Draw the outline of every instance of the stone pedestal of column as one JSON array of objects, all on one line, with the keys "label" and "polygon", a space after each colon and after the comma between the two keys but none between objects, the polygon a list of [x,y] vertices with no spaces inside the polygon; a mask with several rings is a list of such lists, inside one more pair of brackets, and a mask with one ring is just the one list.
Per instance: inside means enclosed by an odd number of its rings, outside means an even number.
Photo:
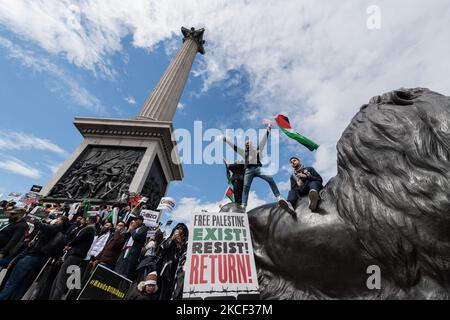
[{"label": "stone pedestal of column", "polygon": [[75,118],[75,125],[85,139],[79,147],[59,169],[53,178],[41,191],[47,201],[61,201],[76,202],[87,199],[94,203],[103,203],[110,204],[118,202],[125,191],[137,193],[149,199],[148,204],[155,209],[161,198],[166,194],[168,183],[174,180],[182,180],[183,174],[175,143],[172,139],[172,122],[156,121],[146,121],[119,119]]}]

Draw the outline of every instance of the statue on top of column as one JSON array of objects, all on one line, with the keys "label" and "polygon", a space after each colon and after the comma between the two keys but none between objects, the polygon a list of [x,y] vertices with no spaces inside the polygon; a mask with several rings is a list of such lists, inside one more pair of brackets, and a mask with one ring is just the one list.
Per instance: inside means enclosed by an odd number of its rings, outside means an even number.
[{"label": "statue on top of column", "polygon": [[198,52],[202,54],[202,56],[205,52],[205,50],[203,46],[205,44],[205,40],[203,40],[203,36],[205,29],[203,28],[197,30],[196,31],[194,27],[191,27],[190,29],[183,27],[181,29],[183,36],[184,36],[183,41],[184,42],[189,38],[193,40],[197,43],[198,47]]}]

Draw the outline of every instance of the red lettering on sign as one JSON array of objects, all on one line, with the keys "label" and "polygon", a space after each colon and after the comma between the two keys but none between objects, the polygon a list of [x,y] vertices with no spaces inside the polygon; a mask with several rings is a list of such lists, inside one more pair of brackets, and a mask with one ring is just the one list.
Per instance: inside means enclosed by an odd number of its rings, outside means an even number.
[{"label": "red lettering on sign", "polygon": [[234,255],[229,255],[228,258],[228,263],[229,279],[229,283],[236,283],[236,280],[235,257]]},{"label": "red lettering on sign", "polygon": [[211,260],[211,274],[210,278],[211,284],[214,284],[215,282],[215,269],[216,271],[215,265],[217,256],[213,255],[210,255],[209,257]]},{"label": "red lettering on sign", "polygon": [[207,267],[207,265],[205,263],[205,257],[206,259],[207,255],[201,255],[200,260],[200,270],[201,268],[200,275],[200,284],[206,284],[207,282],[204,278],[205,270]]},{"label": "red lettering on sign", "polygon": [[226,283],[227,281],[227,270],[226,255],[222,256],[223,255],[219,255],[218,258],[218,263],[219,281],[221,283]]},{"label": "red lettering on sign", "polygon": [[247,279],[246,266],[245,259],[243,255],[237,255],[236,258],[237,262],[237,266],[238,282],[241,283],[247,283]]},{"label": "red lettering on sign", "polygon": [[199,263],[199,259],[198,255],[192,255],[191,262],[190,277],[190,281],[189,279],[190,284],[198,284],[198,280],[199,270],[198,271]]}]

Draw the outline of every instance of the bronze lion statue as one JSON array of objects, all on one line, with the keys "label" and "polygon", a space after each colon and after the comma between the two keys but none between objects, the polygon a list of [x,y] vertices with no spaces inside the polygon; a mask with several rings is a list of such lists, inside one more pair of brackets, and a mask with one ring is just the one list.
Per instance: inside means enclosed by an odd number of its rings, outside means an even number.
[{"label": "bronze lion statue", "polygon": [[[450,295],[450,98],[424,88],[397,90],[372,98],[368,104],[362,106],[342,135],[337,145],[337,175],[330,180],[321,192],[321,201],[319,211],[313,214],[308,208],[307,198],[301,199],[296,211],[296,219],[275,204],[261,206],[248,213],[262,299],[448,299]],[[379,267],[381,281],[379,289],[368,287],[370,265]]]}]

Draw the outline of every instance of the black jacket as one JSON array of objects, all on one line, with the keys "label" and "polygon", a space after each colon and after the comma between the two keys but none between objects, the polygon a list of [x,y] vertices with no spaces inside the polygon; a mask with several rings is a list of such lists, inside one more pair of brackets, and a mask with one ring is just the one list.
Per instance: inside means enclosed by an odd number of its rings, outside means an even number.
[{"label": "black jacket", "polygon": [[84,228],[85,227],[81,225],[77,225],[74,223],[70,223],[68,228],[67,229],[66,233],[67,237],[67,242],[69,242],[73,240],[80,230]]},{"label": "black jacket", "polygon": [[14,255],[21,244],[29,228],[26,222],[22,219],[18,220],[20,221],[13,222],[7,225],[0,233],[0,253],[4,254],[5,256],[10,255]]},{"label": "black jacket", "polygon": [[35,228],[38,232],[36,238],[34,246],[29,249],[26,253],[33,255],[45,255],[42,250],[42,249],[46,247],[49,242],[60,232],[65,232],[65,226],[60,224],[56,224],[52,225],[43,223],[37,220],[34,224]]},{"label": "black jacket", "polygon": [[133,239],[133,244],[131,248],[131,251],[135,252],[139,252],[139,256],[140,255],[141,249],[145,246],[147,234],[148,232],[148,227],[144,225],[142,225],[139,229],[133,230],[130,234],[130,232],[125,233],[125,236],[128,240],[130,235]]},{"label": "black jacket", "polygon": [[[321,183],[322,184],[323,183],[323,179],[322,178],[313,167],[304,167],[295,171],[297,172],[295,173],[301,173],[305,174],[309,173],[310,175],[306,178],[305,183],[301,189],[302,189],[308,186],[311,181],[317,181]],[[296,178],[293,173],[290,178],[291,186],[291,190],[294,189],[300,189],[300,188],[297,184],[297,178]]]},{"label": "black jacket", "polygon": [[84,258],[87,254],[91,246],[95,236],[96,232],[95,225],[88,225],[79,231],[75,238],[66,245],[72,248],[68,251],[68,255],[78,256]]},{"label": "black jacket", "polygon": [[148,230],[148,226],[142,225],[139,229],[133,230],[130,234],[130,232],[125,233],[125,246],[131,236],[133,239],[133,244],[130,249],[129,247],[130,253],[125,259],[125,257],[127,250],[122,250],[122,251],[115,267],[115,271],[133,280],[135,275],[136,269],[138,265],[141,254],[141,250],[145,244]]},{"label": "black jacket", "polygon": [[[157,254],[159,259],[158,262],[158,276],[159,298],[161,300],[171,300],[176,281],[176,274],[181,260],[187,249],[188,229],[185,224],[179,223],[173,228],[170,236],[162,242],[158,249]],[[184,241],[181,245],[177,245],[172,239],[173,234],[176,229],[181,227],[184,231]]]}]

